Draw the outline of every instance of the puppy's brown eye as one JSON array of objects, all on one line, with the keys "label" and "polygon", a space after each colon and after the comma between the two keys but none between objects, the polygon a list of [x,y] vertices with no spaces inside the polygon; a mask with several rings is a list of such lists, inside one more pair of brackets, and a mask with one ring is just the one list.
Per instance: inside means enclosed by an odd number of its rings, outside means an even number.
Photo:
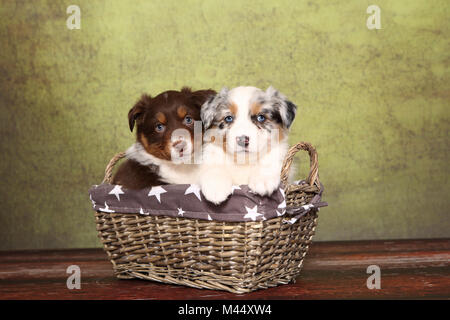
[{"label": "puppy's brown eye", "polygon": [[194,121],[192,117],[188,116],[187,115],[184,119],[184,123],[187,125],[191,125]]},{"label": "puppy's brown eye", "polygon": [[158,123],[155,127],[155,131],[159,132],[163,132],[165,130],[165,126],[164,125],[159,123],[159,125]]}]

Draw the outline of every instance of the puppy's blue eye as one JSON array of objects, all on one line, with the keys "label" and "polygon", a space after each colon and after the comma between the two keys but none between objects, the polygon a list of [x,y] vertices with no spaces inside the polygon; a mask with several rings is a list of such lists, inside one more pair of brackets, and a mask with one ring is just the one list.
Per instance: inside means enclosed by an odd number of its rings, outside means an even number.
[{"label": "puppy's blue eye", "polygon": [[192,124],[193,122],[193,121],[192,117],[188,116],[186,116],[184,120],[186,124]]},{"label": "puppy's blue eye", "polygon": [[233,117],[232,116],[228,116],[224,118],[225,122],[230,123],[233,121]]},{"label": "puppy's blue eye", "polygon": [[162,132],[163,130],[164,132],[165,126],[161,124],[157,124],[155,127],[155,130],[158,132]]},{"label": "puppy's blue eye", "polygon": [[257,121],[260,122],[264,122],[266,119],[264,115],[258,115],[257,117]]}]

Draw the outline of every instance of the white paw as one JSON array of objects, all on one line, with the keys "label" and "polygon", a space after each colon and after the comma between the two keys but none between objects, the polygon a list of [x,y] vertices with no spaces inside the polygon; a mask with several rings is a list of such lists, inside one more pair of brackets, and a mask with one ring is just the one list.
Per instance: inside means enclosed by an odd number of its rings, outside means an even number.
[{"label": "white paw", "polygon": [[231,193],[232,185],[231,181],[220,181],[216,180],[212,177],[207,181],[203,181],[201,185],[201,190],[205,198],[209,201],[217,205],[225,201]]},{"label": "white paw", "polygon": [[280,183],[280,177],[278,176],[271,176],[255,175],[250,178],[249,185],[248,185],[251,190],[257,194],[262,196],[269,195],[270,195],[279,187]]}]

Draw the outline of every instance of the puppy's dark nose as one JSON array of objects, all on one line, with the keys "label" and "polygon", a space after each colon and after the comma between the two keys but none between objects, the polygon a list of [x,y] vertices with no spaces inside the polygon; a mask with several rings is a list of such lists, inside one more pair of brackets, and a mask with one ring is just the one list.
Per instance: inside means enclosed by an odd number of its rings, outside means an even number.
[{"label": "puppy's dark nose", "polygon": [[237,144],[242,147],[248,147],[249,143],[249,137],[244,135],[237,137],[236,138]]}]

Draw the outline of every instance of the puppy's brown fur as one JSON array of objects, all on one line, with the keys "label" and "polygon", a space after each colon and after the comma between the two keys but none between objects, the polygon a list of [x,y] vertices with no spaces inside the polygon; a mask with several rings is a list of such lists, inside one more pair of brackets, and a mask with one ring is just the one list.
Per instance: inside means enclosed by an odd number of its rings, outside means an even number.
[{"label": "puppy's brown fur", "polygon": [[[128,114],[129,126],[131,131],[137,126],[136,134],[137,142],[141,143],[147,153],[164,160],[171,160],[171,149],[176,143],[172,143],[171,138],[172,132],[177,129],[187,129],[191,135],[192,140],[194,136],[194,121],[201,121],[200,114],[201,105],[211,96],[217,93],[212,90],[205,90],[193,91],[189,88],[185,87],[178,91],[167,91],[160,94],[153,98],[146,94],[132,107]],[[117,184],[129,189],[140,189],[152,186],[164,184],[161,180],[159,175],[157,166],[146,166],[128,158],[119,168],[113,179],[112,183]],[[189,118],[193,121],[190,124]]]}]

